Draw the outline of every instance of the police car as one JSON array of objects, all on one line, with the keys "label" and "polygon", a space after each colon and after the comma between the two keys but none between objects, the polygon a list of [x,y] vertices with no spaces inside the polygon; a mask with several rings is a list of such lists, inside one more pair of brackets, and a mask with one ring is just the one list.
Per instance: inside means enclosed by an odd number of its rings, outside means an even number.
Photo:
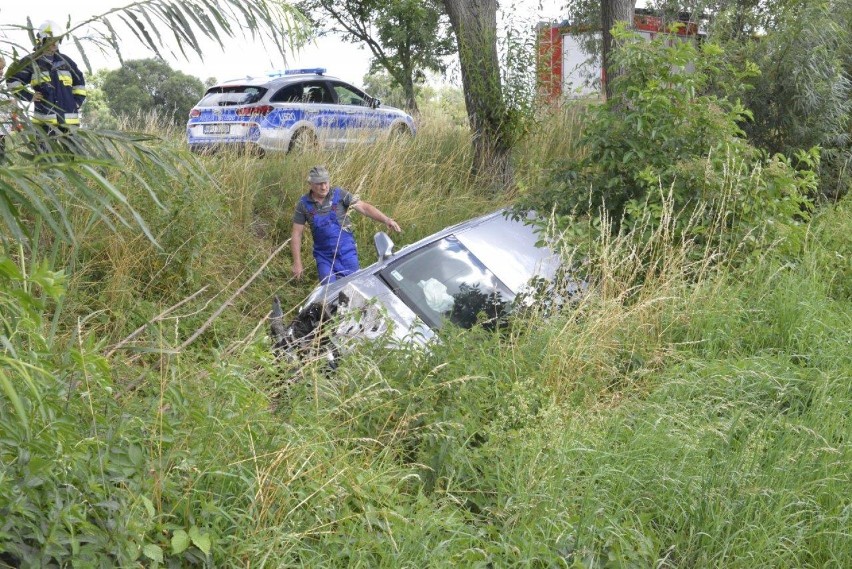
[{"label": "police car", "polygon": [[190,112],[187,128],[187,143],[192,151],[203,152],[224,148],[269,151],[287,151],[321,144],[331,146],[373,142],[381,136],[415,134],[413,118],[400,109],[383,105],[380,101],[348,83],[327,75],[322,67],[274,72],[265,77],[233,80],[210,87]]}]

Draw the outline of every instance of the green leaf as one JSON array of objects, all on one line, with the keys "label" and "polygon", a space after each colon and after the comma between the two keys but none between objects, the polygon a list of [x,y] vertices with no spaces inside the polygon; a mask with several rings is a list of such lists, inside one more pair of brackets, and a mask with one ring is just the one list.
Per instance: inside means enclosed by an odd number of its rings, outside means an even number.
[{"label": "green leaf", "polygon": [[22,280],[23,278],[22,274],[15,263],[7,257],[2,257],[0,260],[0,276],[16,280]]},{"label": "green leaf", "polygon": [[21,425],[24,429],[28,438],[30,437],[29,419],[22,401],[10,380],[2,370],[0,370],[0,386],[15,410],[19,418]]},{"label": "green leaf", "polygon": [[211,540],[209,534],[205,533],[203,535],[197,526],[192,526],[189,531],[189,536],[191,539],[193,544],[203,552],[208,555],[211,553]]},{"label": "green leaf", "polygon": [[141,499],[145,507],[147,512],[152,518],[157,513],[151,500],[145,496],[141,496]]},{"label": "green leaf", "polygon": [[146,557],[154,561],[161,563],[163,562],[163,551],[158,545],[154,544],[148,544],[143,547],[143,552]]},{"label": "green leaf", "polygon": [[130,460],[133,465],[138,467],[142,464],[144,460],[144,456],[141,448],[137,445],[131,444],[128,449],[128,455]]},{"label": "green leaf", "polygon": [[185,551],[191,544],[190,538],[186,531],[182,529],[177,529],[174,533],[171,540],[172,552],[175,554],[179,554]]}]

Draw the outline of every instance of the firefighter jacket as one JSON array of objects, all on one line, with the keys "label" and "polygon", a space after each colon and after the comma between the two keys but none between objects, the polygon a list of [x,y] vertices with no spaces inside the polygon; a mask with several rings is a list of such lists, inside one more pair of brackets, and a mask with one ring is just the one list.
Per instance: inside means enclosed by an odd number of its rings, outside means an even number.
[{"label": "firefighter jacket", "polygon": [[34,103],[33,115],[32,119],[34,123],[75,126],[80,124],[79,110],[86,96],[86,89],[84,76],[75,63],[70,57],[57,52],[51,56],[44,54],[31,54],[11,66],[6,79],[9,91],[21,100],[32,101],[35,91],[42,94],[42,100]]}]

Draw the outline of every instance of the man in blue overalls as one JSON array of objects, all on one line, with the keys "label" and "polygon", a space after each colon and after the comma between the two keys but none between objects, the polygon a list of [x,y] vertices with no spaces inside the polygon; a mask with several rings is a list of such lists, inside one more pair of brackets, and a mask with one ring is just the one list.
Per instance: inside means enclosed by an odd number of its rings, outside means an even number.
[{"label": "man in blue overalls", "polygon": [[313,255],[316,261],[320,283],[326,284],[353,273],[360,268],[357,254],[357,249],[348,214],[350,208],[384,225],[389,229],[400,233],[400,227],[394,220],[382,213],[379,209],[338,187],[330,188],[330,177],[327,169],[322,166],[315,166],[308,174],[309,192],[300,198],[296,205],[292,228],[291,247],[293,258],[293,274],[298,280],[302,277],[304,270],[301,258],[302,237],[306,223],[310,225],[314,243],[313,248]]}]

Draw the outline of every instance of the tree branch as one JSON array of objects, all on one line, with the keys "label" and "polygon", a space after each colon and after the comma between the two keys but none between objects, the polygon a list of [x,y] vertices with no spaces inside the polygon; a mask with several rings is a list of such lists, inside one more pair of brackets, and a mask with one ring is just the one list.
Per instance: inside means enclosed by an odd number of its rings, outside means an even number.
[{"label": "tree branch", "polygon": [[263,271],[275,256],[290,243],[290,239],[287,239],[269,256],[253,275],[212,314],[204,324],[179,346],[177,351],[181,351],[187,347],[199,337],[228,306],[230,306],[234,299],[244,292],[248,287]]},{"label": "tree branch", "polygon": [[166,309],[155,317],[138,328],[111,348],[105,355],[106,358],[110,358],[117,351],[134,339],[150,325],[159,321],[181,306],[192,300],[205,291],[210,285],[206,285],[188,297],[185,298],[176,304]]}]

